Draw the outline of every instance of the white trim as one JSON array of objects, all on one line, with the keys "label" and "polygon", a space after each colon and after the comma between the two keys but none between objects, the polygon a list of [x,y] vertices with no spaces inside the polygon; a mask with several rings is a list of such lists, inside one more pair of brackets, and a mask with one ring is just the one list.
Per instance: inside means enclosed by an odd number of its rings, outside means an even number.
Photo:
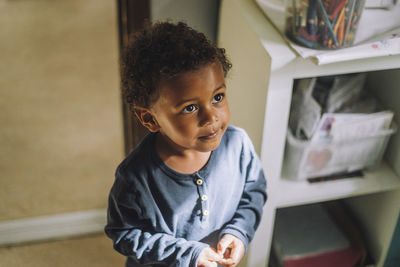
[{"label": "white trim", "polygon": [[13,220],[0,222],[0,246],[5,246],[30,242],[48,240],[94,233],[102,232],[106,223],[106,212],[103,208],[98,210],[90,210],[46,216],[32,218]]}]

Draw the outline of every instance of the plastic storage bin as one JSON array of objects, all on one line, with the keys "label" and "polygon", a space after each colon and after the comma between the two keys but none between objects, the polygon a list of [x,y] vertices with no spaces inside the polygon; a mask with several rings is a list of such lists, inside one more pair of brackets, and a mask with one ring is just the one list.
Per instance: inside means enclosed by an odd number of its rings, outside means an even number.
[{"label": "plastic storage bin", "polygon": [[338,143],[327,142],[327,143],[313,143],[295,138],[289,128],[285,149],[285,157],[283,167],[283,177],[292,180],[304,180],[308,178],[312,178],[331,175],[337,173],[350,172],[362,169],[379,164],[381,160],[389,139],[392,134],[396,131],[397,127],[393,124],[390,129],[377,132],[375,134],[361,138],[343,141]]},{"label": "plastic storage bin", "polygon": [[351,46],[354,40],[360,18],[365,4],[365,0],[285,0],[285,13],[286,18],[285,29],[285,33],[288,38],[299,45],[314,49],[334,49]]}]

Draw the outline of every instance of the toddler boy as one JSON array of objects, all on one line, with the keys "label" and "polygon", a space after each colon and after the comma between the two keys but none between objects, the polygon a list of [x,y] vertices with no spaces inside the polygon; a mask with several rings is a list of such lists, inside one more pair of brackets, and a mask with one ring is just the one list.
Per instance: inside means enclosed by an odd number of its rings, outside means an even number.
[{"label": "toddler boy", "polygon": [[122,62],[122,77],[125,99],[139,120],[150,132],[117,168],[115,181],[109,196],[108,219],[105,232],[113,240],[115,249],[127,257],[126,266],[189,266],[208,267],[221,265],[226,266],[236,266],[243,257],[261,219],[263,206],[266,200],[266,183],[260,163],[249,138],[243,130],[229,125],[230,115],[226,94],[225,77],[231,65],[225,54],[225,50],[217,47],[203,35],[181,22],[176,24],[165,22],[147,27],[135,37],[134,41],[127,49]]}]

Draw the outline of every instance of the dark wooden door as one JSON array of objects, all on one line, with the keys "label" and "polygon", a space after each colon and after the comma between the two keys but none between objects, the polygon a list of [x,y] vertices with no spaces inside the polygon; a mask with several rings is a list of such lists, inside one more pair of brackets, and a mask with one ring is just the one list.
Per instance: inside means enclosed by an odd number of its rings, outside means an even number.
[{"label": "dark wooden door", "polygon": [[[133,38],[132,34],[143,28],[145,22],[150,20],[150,0],[117,0],[118,4],[118,17],[119,35],[120,55],[129,42]],[[122,101],[124,134],[125,144],[125,154],[128,154],[142,139],[149,131],[141,125],[124,101]]]}]

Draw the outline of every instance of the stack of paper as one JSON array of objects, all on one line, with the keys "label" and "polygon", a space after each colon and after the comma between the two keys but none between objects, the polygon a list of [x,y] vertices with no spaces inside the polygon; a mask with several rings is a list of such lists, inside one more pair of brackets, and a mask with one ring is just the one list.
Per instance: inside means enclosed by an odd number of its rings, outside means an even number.
[{"label": "stack of paper", "polygon": [[347,267],[354,266],[361,258],[361,251],[352,247],[350,240],[339,228],[330,217],[330,215],[320,203],[310,205],[280,209],[277,210],[274,233],[273,244],[273,251],[276,258],[276,265],[282,267],[303,267],[307,266],[318,267]]},{"label": "stack of paper", "polygon": [[393,119],[393,111],[383,110],[380,106],[378,100],[362,89],[366,78],[366,73],[360,73],[295,80],[295,85],[289,119],[289,129],[285,148],[284,177],[298,180],[335,174],[361,170],[368,167],[377,165],[381,160],[390,136],[396,129]]}]

